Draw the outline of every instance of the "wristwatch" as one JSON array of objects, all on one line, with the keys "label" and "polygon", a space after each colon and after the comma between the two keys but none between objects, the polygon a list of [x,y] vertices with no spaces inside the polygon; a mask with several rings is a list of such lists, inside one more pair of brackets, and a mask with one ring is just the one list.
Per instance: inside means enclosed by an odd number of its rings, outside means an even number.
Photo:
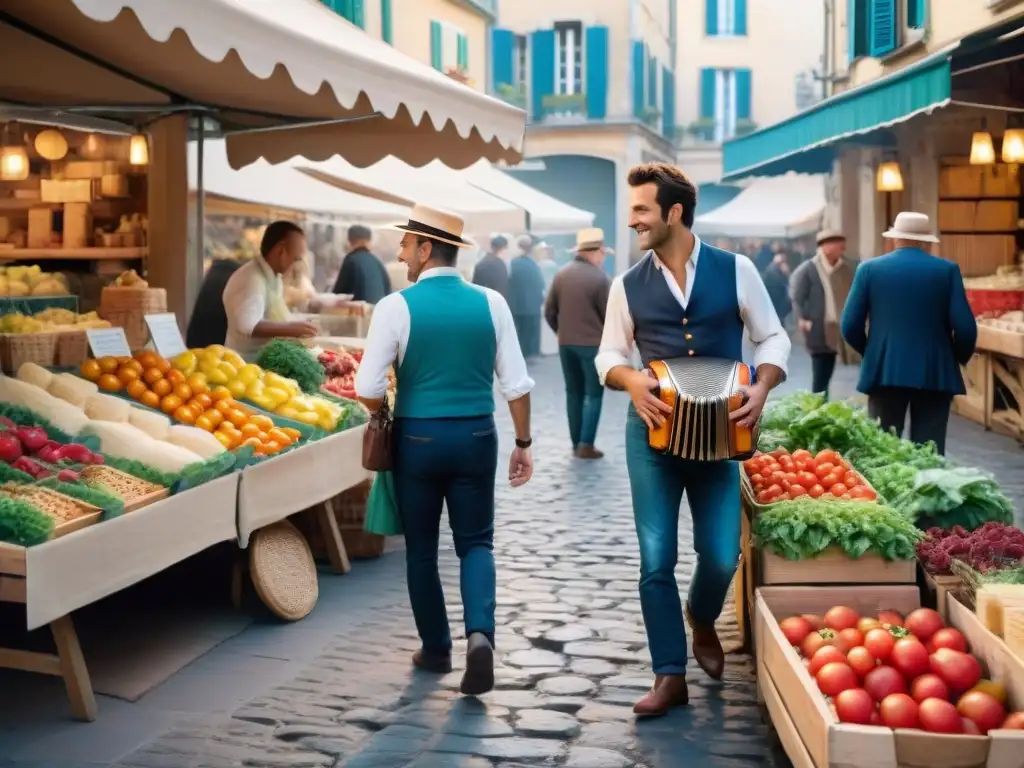
[{"label": "wristwatch", "polygon": [[516,437],[515,443],[518,448],[523,449],[529,449],[532,445],[532,438],[525,440],[521,440]]}]

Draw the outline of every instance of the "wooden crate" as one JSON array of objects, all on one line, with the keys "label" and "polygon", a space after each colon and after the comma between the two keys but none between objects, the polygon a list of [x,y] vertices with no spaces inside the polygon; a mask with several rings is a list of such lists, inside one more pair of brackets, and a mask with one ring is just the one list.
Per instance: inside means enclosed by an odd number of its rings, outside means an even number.
[{"label": "wooden crate", "polygon": [[867,554],[854,560],[837,547],[830,547],[817,557],[809,560],[791,561],[782,557],[770,549],[760,549],[760,585],[833,584],[899,584],[916,582],[916,561],[887,561],[877,554]]},{"label": "wooden crate", "polygon": [[954,397],[952,409],[955,413],[976,423],[988,427],[988,413],[991,407],[992,375],[990,365],[990,356],[982,350],[972,356],[967,366],[962,366],[961,371],[965,383],[966,395]]},{"label": "wooden crate", "polygon": [[[784,748],[794,765],[809,768],[1019,768],[1024,767],[1024,731],[994,731],[988,736],[959,736],[930,734],[920,731],[842,724],[830,710],[825,699],[779,627],[777,619],[804,613],[821,613],[835,605],[847,605],[865,614],[891,608],[906,613],[918,606],[920,592],[913,586],[865,586],[857,587],[765,587],[757,591],[755,636],[758,650],[758,685]],[[988,667],[990,676],[1007,685],[1012,707],[1024,703],[1024,667],[965,607],[951,600],[951,623],[965,633],[974,653]]]},{"label": "wooden crate", "polygon": [[944,620],[948,621],[948,609],[947,604],[951,595],[957,592],[963,588],[963,582],[959,577],[951,575],[933,575],[922,568],[926,588],[933,604]]},{"label": "wooden crate", "polygon": [[995,327],[986,323],[979,323],[978,330],[977,349],[992,352],[1006,356],[1024,359],[1024,334]]}]

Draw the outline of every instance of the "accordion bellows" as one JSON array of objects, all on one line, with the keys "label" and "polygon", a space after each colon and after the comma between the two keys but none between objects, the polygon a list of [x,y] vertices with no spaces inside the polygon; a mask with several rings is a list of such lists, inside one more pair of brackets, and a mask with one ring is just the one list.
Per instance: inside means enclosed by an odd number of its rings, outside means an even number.
[{"label": "accordion bellows", "polygon": [[751,457],[756,450],[757,428],[749,429],[729,420],[729,413],[743,405],[745,388],[753,382],[750,367],[740,362],[717,358],[685,357],[651,362],[649,367],[659,384],[657,396],[672,408],[663,425],[649,430],[649,445],[664,454],[695,461],[741,460]]}]

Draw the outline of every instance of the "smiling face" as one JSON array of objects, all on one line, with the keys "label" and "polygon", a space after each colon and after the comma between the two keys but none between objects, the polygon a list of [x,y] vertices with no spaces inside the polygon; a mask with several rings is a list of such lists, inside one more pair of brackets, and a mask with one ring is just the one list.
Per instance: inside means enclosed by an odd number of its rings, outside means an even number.
[{"label": "smiling face", "polygon": [[639,247],[643,250],[657,249],[668,241],[671,235],[671,228],[680,224],[681,206],[675,205],[669,209],[667,217],[663,218],[662,212],[656,198],[658,189],[654,182],[630,187],[630,214],[629,225],[637,234]]},{"label": "smiling face", "polygon": [[416,282],[431,257],[431,243],[426,240],[419,242],[416,236],[409,233],[405,233],[400,243],[398,260],[407,266],[407,277],[410,282]]}]

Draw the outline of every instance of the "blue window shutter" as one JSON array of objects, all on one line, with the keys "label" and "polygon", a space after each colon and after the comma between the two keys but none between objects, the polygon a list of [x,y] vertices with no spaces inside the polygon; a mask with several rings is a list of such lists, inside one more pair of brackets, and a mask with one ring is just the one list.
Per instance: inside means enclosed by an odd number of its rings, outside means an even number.
[{"label": "blue window shutter", "polygon": [[674,72],[666,67],[662,71],[662,132],[665,136],[670,138],[674,136],[676,124],[675,105],[675,79]]},{"label": "blue window shutter", "polygon": [[382,40],[389,44],[393,44],[392,0],[381,0]]},{"label": "blue window shutter", "polygon": [[925,27],[927,23],[927,0],[907,0],[906,10],[907,16],[906,22],[908,28],[917,29],[921,29]]},{"label": "blue window shutter", "polygon": [[740,36],[747,36],[747,0],[733,0],[734,6],[734,34]]},{"label": "blue window shutter", "polygon": [[438,21],[432,20],[430,24],[430,33],[431,45],[430,50],[432,67],[438,70],[443,70],[443,53],[442,49],[443,43],[443,37],[442,24]]},{"label": "blue window shutter", "polygon": [[718,13],[718,4],[717,0],[705,0],[705,32],[707,36],[716,36],[719,34]]},{"label": "blue window shutter", "polygon": [[515,35],[511,30],[499,28],[493,28],[491,34],[492,78],[492,85],[495,92],[500,91],[502,87],[515,85],[514,80]]},{"label": "blue window shutter", "polygon": [[350,14],[349,19],[352,23],[361,28],[365,28],[365,13],[364,0],[350,0]]},{"label": "blue window shutter", "polygon": [[653,56],[649,56],[647,62],[648,72],[647,107],[656,107],[658,103],[658,76],[660,65],[657,59]]},{"label": "blue window shutter", "polygon": [[853,62],[859,54],[857,47],[858,28],[857,7],[858,3],[857,0],[847,0],[847,7],[848,48],[848,61]]},{"label": "blue window shutter", "polygon": [[540,119],[543,115],[543,101],[544,97],[553,93],[555,88],[556,39],[554,29],[534,31],[531,35],[531,95],[532,111],[534,119]]},{"label": "blue window shutter", "polygon": [[897,42],[897,23],[896,0],[870,0],[870,56],[875,57],[883,56],[896,48]]},{"label": "blue window shutter", "polygon": [[700,117],[707,119],[714,119],[716,112],[716,88],[717,70],[713,68],[702,68],[701,73],[700,106]]},{"label": "blue window shutter", "polygon": [[608,59],[609,30],[607,26],[587,27],[585,34],[586,78],[585,89],[588,117],[592,119],[604,119],[607,114],[607,103],[609,72]]},{"label": "blue window shutter", "polygon": [[457,65],[460,70],[464,71],[468,70],[469,65],[468,61],[469,57],[468,52],[468,39],[464,33],[458,33],[457,40]]},{"label": "blue window shutter", "polygon": [[736,100],[736,108],[737,112],[736,116],[738,120],[747,120],[751,119],[752,73],[750,69],[736,69],[735,74]]},{"label": "blue window shutter", "polygon": [[633,109],[635,117],[640,117],[643,113],[645,105],[646,74],[645,76],[646,57],[645,46],[642,41],[633,41]]}]

